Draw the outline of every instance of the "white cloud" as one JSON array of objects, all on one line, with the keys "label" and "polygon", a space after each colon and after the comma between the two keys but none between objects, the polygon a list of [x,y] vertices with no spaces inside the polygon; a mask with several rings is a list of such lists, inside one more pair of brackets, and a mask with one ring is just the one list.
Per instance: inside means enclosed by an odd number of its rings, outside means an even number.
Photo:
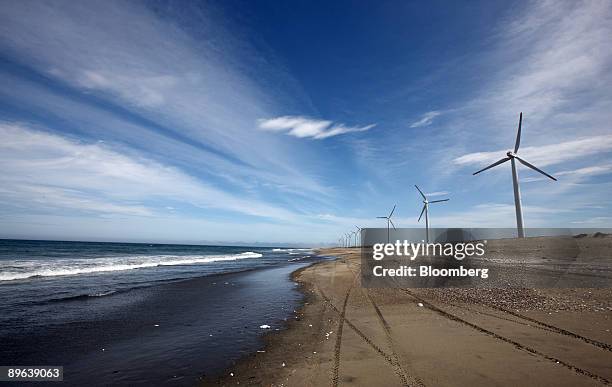
[{"label": "white cloud", "polygon": [[425,194],[427,197],[442,196],[448,195],[451,193],[447,191],[436,191],[434,192],[427,193]]},{"label": "white cloud", "polygon": [[[518,154],[536,166],[543,167],[598,154],[612,151],[612,135],[601,135],[553,144],[536,147],[532,146],[520,148]],[[496,161],[504,157],[508,149],[491,152],[479,152],[471,153],[458,157],[453,160],[456,165],[482,165]]]},{"label": "white cloud", "polygon": [[283,220],[295,219],[295,213],[248,197],[238,197],[207,184],[177,169],[148,159],[125,155],[112,150],[102,143],[90,144],[75,142],[59,136],[13,124],[0,124],[0,163],[2,170],[0,177],[0,196],[13,206],[26,205],[27,212],[44,210],[67,209],[108,214],[139,216],[153,216],[157,210],[168,208],[168,202],[182,202],[196,207],[218,209],[253,216]]},{"label": "white cloud", "polygon": [[[515,208],[514,204],[490,203],[482,203],[460,211],[445,212],[441,209],[436,209],[436,213],[432,217],[434,227],[489,227],[493,228],[500,227],[516,227]],[[566,209],[552,208],[541,206],[523,205],[523,212],[525,219],[525,224],[529,227],[537,227],[552,224],[559,215],[572,212],[572,209]]]},{"label": "white cloud", "polygon": [[[592,166],[570,170],[555,172],[555,177],[559,177],[563,176],[566,178],[563,180],[569,180],[572,184],[592,176],[604,175],[612,173],[612,164],[606,164],[600,165]],[[529,177],[522,180],[524,182],[531,182],[545,180],[547,179],[545,177]]]},{"label": "white cloud", "polygon": [[612,223],[612,217],[608,217],[608,216],[603,217],[599,216],[601,217],[594,217],[581,220],[572,221],[571,223],[584,225],[587,227],[591,227],[602,226],[609,227]]},{"label": "white cloud", "polygon": [[431,111],[426,113],[417,121],[416,121],[409,126],[412,128],[423,127],[428,126],[432,124],[434,119],[435,118],[441,114],[441,112],[437,111]]},{"label": "white cloud", "polygon": [[[298,194],[305,191],[329,194],[328,188],[306,173],[300,166],[309,162],[313,154],[279,137],[264,136],[251,130],[257,118],[272,115],[287,104],[294,103],[293,99],[281,98],[278,94],[289,93],[298,101],[303,97],[298,84],[271,58],[264,58],[247,41],[239,39],[241,31],[219,12],[214,19],[206,6],[199,6],[191,21],[199,25],[197,37],[176,24],[176,17],[163,17],[144,2],[81,2],[73,4],[52,1],[44,3],[14,2],[3,6],[0,15],[0,48],[19,63],[27,63],[33,70],[66,86],[103,99],[109,104],[143,119],[121,124],[132,128],[118,130],[115,124],[127,115],[115,114],[112,108],[91,113],[97,106],[93,103],[79,105],[80,99],[63,100],[62,93],[50,94],[47,87],[40,88],[48,97],[42,98],[40,90],[25,90],[28,81],[21,78],[7,80],[22,93],[15,96],[13,90],[0,92],[7,100],[24,99],[28,109],[42,115],[59,116],[77,126],[72,120],[77,116],[85,122],[78,122],[79,130],[109,139],[111,133],[120,141],[164,157],[171,162],[188,154],[195,160],[206,159],[207,165],[197,165],[238,185],[248,182],[259,187],[265,183]],[[282,83],[284,87],[267,88],[272,73],[276,84]],[[272,149],[276,152],[253,152],[253,149]],[[248,75],[258,74],[257,80]],[[214,166],[208,163],[213,158]]]},{"label": "white cloud", "polygon": [[326,120],[320,120],[297,116],[282,116],[277,118],[267,119],[262,119],[258,120],[258,125],[260,129],[269,131],[280,132],[285,132],[289,135],[300,138],[306,138],[323,139],[347,133],[367,131],[375,126],[375,124],[359,127],[352,127]]},{"label": "white cloud", "polygon": [[[500,23],[487,42],[491,48],[470,58],[462,64],[468,68],[481,68],[488,75],[476,86],[474,96],[444,109],[451,111],[445,136],[447,150],[434,155],[438,171],[451,173],[447,163],[452,160],[457,165],[484,166],[500,159],[514,144],[519,113],[523,112],[523,126],[522,147],[518,153],[537,166],[542,167],[610,151],[610,125],[612,118],[612,71],[612,52],[609,48],[609,38],[612,34],[612,4],[608,1],[595,0],[591,1],[530,1],[518,12],[509,13],[507,18]],[[488,149],[500,149],[494,152],[481,152]]]}]

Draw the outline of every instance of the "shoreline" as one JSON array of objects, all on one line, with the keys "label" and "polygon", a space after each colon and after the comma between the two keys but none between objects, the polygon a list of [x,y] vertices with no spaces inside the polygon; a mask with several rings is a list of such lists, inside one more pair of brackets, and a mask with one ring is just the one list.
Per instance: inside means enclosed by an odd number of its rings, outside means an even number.
[{"label": "shoreline", "polygon": [[[88,297],[42,305],[59,310],[63,319],[49,329],[47,320],[37,329],[19,332],[6,331],[0,334],[3,343],[0,354],[4,364],[59,364],[65,367],[64,378],[69,385],[155,384],[168,383],[175,385],[197,385],[204,373],[212,377],[219,375],[229,366],[246,354],[261,348],[264,332],[259,325],[270,324],[273,330],[283,326],[285,320],[291,319],[293,307],[299,304],[302,296],[288,276],[296,269],[308,264],[285,264],[164,282],[100,297]],[[37,349],[43,345],[54,350],[42,352]]]},{"label": "shoreline", "polygon": [[264,336],[264,352],[256,352],[243,357],[220,378],[203,381],[202,386],[256,385],[279,386],[296,385],[301,386],[350,384],[354,385],[417,386],[445,385],[462,386],[516,385],[528,380],[535,385],[565,386],[610,384],[612,376],[612,289],[362,289],[359,282],[360,258],[358,249],[317,249],[317,255],[336,256],[336,260],[318,262],[297,270],[291,274],[304,298],[293,319],[279,332],[270,332]]},{"label": "shoreline", "polygon": [[[295,309],[294,318],[287,321],[280,331],[270,331],[262,337],[264,343],[263,349],[246,355],[238,360],[234,366],[227,369],[222,375],[208,379],[202,379],[198,386],[260,385],[283,385],[282,381],[292,374],[291,370],[305,358],[296,352],[285,351],[288,342],[294,342],[296,337],[308,337],[318,339],[317,335],[312,335],[313,331],[306,318],[316,312],[322,305],[313,290],[313,284],[300,277],[305,271],[310,270],[318,266],[332,263],[341,258],[333,254],[329,254],[329,249],[315,249],[315,255],[323,257],[335,256],[335,260],[322,260],[297,269],[290,274],[290,280],[298,284],[297,290],[303,295],[303,300]],[[297,343],[297,347],[301,349],[309,347],[308,340],[304,338],[301,343]],[[316,356],[317,350],[307,351]],[[313,357],[306,356],[307,361]]]}]

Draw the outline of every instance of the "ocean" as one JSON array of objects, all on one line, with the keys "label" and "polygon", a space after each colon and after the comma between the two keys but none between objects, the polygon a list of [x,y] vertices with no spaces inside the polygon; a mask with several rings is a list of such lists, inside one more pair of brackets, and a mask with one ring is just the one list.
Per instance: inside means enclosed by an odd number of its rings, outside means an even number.
[{"label": "ocean", "polygon": [[200,378],[215,378],[242,357],[263,347],[262,335],[268,330],[282,330],[302,300],[302,295],[290,277],[292,271],[324,258],[307,249],[295,248],[211,246],[154,244],[0,240],[0,365],[44,365],[63,366],[65,385],[106,385],[113,384],[136,385],[195,385]]}]

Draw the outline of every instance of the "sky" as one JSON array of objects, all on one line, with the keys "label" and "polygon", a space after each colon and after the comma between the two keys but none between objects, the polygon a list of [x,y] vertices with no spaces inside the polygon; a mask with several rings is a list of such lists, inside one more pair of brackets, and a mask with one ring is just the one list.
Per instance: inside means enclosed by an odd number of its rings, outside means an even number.
[{"label": "sky", "polygon": [[475,171],[499,159],[514,146],[519,115],[523,111],[522,137],[519,155],[558,178],[556,183],[520,165],[519,170],[526,227],[612,227],[612,3],[607,0],[572,1],[448,2],[365,1],[226,1],[167,1],[3,1],[0,7],[0,237],[71,240],[207,243],[334,244],[342,233],[361,227],[386,227],[383,217],[397,204],[393,222],[399,227],[422,227],[417,220],[422,205],[415,183],[433,199],[451,198],[448,202],[432,205],[430,214],[432,227],[514,227],[515,221],[510,163],[473,176]]}]

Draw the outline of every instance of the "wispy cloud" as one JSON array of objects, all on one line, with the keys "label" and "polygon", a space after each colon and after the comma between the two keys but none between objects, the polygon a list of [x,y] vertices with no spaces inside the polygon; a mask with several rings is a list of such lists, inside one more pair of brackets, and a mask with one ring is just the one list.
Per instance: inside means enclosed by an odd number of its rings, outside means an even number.
[{"label": "wispy cloud", "polygon": [[[530,162],[538,166],[542,166],[552,165],[601,153],[612,152],[612,135],[601,135],[570,141],[536,147],[532,146],[521,148],[519,154]],[[491,152],[479,152],[471,153],[458,157],[453,160],[455,164],[460,165],[484,164],[493,162],[505,156],[508,149]]]},{"label": "wispy cloud", "polygon": [[[482,164],[499,159],[514,143],[519,112],[523,111],[523,147],[520,152],[530,161],[545,166],[599,152],[580,149],[561,148],[562,144],[579,147],[583,146],[609,147],[609,126],[612,104],[609,91],[612,85],[612,56],[607,41],[612,32],[612,7],[608,1],[595,0],[582,2],[562,1],[529,1],[521,12],[512,14],[498,26],[490,41],[492,48],[476,58],[489,74],[471,97],[445,109],[452,109],[448,124],[449,152],[458,164]],[[535,149],[524,146],[546,145],[559,143],[559,153],[554,155],[554,146]],[[467,153],[474,150],[495,149],[506,147],[501,153],[493,152]],[[543,165],[538,158],[546,153]],[[440,168],[448,168],[446,158]],[[605,142],[600,146],[596,143],[600,140]]]},{"label": "wispy cloud", "polygon": [[427,197],[442,196],[448,195],[451,193],[447,191],[436,191],[434,192],[427,193],[425,194]]},{"label": "wispy cloud", "polygon": [[[268,184],[294,192],[325,191],[322,184],[306,174],[300,166],[308,162],[311,154],[301,149],[298,144],[288,144],[280,138],[253,133],[253,122],[281,108],[276,92],[290,92],[298,100],[302,98],[299,88],[266,88],[270,72],[285,85],[294,85],[290,75],[276,66],[272,58],[265,59],[265,69],[260,63],[260,52],[234,34],[228,19],[213,20],[209,13],[198,8],[191,21],[205,27],[200,37],[195,37],[179,26],[172,17],[163,17],[145,3],[110,2],[104,5],[93,2],[84,2],[69,6],[63,1],[45,3],[14,3],[3,5],[0,15],[0,48],[19,63],[27,63],[28,67],[59,84],[106,101],[106,107],[111,106],[130,113],[141,127],[137,136],[131,129],[121,130],[104,127],[107,121],[112,127],[126,115],[116,115],[108,108],[87,117],[78,125],[84,132],[90,125],[103,126],[90,131],[103,138],[116,131],[119,142],[131,140],[130,145],[164,157],[170,164],[187,153],[207,162],[199,166],[240,185],[247,181],[258,187]],[[75,114],[81,117],[93,106],[70,106],[67,110],[61,94],[35,98],[40,92],[28,89],[25,96],[8,94],[7,99],[23,98],[31,110],[64,117],[73,123]],[[24,79],[10,79],[11,83],[22,91]],[[253,148],[274,148],[275,152],[252,152]],[[256,80],[246,74],[254,71],[259,74]],[[67,104],[76,105],[80,98],[72,98]],[[207,7],[186,3],[186,7]],[[168,153],[169,143],[175,148]]]},{"label": "wispy cloud", "polygon": [[363,126],[347,126],[341,123],[337,123],[327,120],[320,120],[299,116],[282,116],[277,118],[267,119],[262,119],[258,120],[258,125],[260,129],[269,131],[280,132],[284,132],[289,135],[300,138],[306,138],[323,139],[343,134],[354,132],[362,132],[373,128],[375,124]]},{"label": "wispy cloud", "polygon": [[[555,172],[555,177],[563,176],[570,180],[573,183],[583,180],[589,177],[608,174],[612,174],[612,164],[602,164],[604,165],[599,165],[580,168],[572,170],[567,170]],[[524,182],[530,182],[546,180],[548,178],[542,177],[529,177],[522,180]]]},{"label": "wispy cloud", "polygon": [[294,213],[258,200],[234,195],[211,186],[173,167],[159,163],[143,157],[136,157],[122,154],[100,143],[90,144],[72,141],[63,137],[13,124],[0,124],[0,165],[4,166],[0,177],[0,195],[10,206],[25,205],[28,213],[60,209],[107,214],[138,216],[152,216],[161,209],[167,210],[168,204],[175,203],[205,209],[217,209],[245,215],[282,220],[295,219]]},{"label": "wispy cloud", "polygon": [[[515,227],[515,208],[514,204],[491,203],[484,203],[475,205],[459,211],[452,211],[439,214],[432,218],[434,227],[499,227]],[[571,213],[573,209],[561,209],[557,208],[540,206],[524,205],[523,209],[526,220],[526,224],[530,227],[539,227],[550,223],[551,220],[563,214]]]},{"label": "wispy cloud", "polygon": [[431,111],[424,114],[423,115],[420,119],[414,122],[409,126],[412,128],[423,127],[428,126],[432,124],[434,119],[435,118],[441,114],[441,112],[437,111]]},{"label": "wispy cloud", "polygon": [[594,217],[581,220],[575,220],[570,223],[583,225],[587,227],[591,227],[602,226],[609,227],[609,226],[612,222],[612,217],[604,216],[606,217]]}]

